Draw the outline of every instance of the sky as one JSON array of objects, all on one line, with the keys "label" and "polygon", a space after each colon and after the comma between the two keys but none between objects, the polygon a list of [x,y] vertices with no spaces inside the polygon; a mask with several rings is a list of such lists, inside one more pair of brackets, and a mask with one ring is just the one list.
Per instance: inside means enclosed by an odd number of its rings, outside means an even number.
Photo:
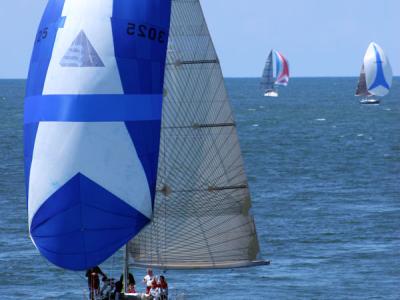
[{"label": "sky", "polygon": [[[374,40],[383,48],[390,60],[395,74],[400,76],[400,40],[398,32],[400,28],[400,0],[287,0],[283,1],[261,0],[201,0],[208,25],[220,59],[225,77],[260,77],[268,53],[273,48],[283,53],[289,59],[292,75],[297,77],[344,76],[358,76],[361,66],[363,57],[369,43]],[[26,78],[36,30],[47,0],[0,0],[0,78]]]}]

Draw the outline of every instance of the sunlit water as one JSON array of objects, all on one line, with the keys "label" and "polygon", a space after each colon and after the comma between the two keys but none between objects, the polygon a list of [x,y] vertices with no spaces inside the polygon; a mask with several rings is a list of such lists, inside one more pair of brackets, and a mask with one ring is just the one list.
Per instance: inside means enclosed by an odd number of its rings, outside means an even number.
[{"label": "sunlit water", "polygon": [[[271,266],[234,270],[184,271],[166,273],[170,286],[192,299],[400,299],[400,79],[395,81],[393,90],[380,106],[361,106],[353,95],[357,78],[326,79],[293,79],[289,87],[280,89],[280,98],[263,98],[256,79],[228,79],[227,84],[234,108],[253,199],[253,208],[263,257],[272,261]],[[24,81],[0,81],[0,228],[0,299],[82,299],[86,286],[84,274],[65,271],[48,264],[36,251],[27,234],[27,217],[23,171],[23,147],[22,134]],[[118,277],[122,267],[121,255],[119,254],[102,266],[104,271],[110,276]],[[134,270],[137,281],[144,275],[144,270]]]}]

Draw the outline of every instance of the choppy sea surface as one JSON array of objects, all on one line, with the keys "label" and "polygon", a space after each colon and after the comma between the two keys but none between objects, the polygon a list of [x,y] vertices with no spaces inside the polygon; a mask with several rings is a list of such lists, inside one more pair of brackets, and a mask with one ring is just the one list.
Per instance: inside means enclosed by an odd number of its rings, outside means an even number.
[{"label": "choppy sea surface", "polygon": [[[187,271],[166,272],[170,287],[190,299],[400,299],[400,79],[396,77],[393,89],[380,106],[361,106],[353,95],[357,78],[306,78],[292,80],[288,87],[280,89],[280,98],[263,98],[256,79],[226,79],[227,85],[234,109],[253,200],[253,207],[263,258],[273,261],[270,266],[233,270]],[[61,270],[49,264],[38,254],[28,236],[23,167],[23,111],[24,81],[0,79],[0,299],[85,299],[86,283],[84,274]],[[120,253],[101,267],[109,276],[118,277],[123,266]],[[138,282],[144,274],[144,270],[133,270]]]}]

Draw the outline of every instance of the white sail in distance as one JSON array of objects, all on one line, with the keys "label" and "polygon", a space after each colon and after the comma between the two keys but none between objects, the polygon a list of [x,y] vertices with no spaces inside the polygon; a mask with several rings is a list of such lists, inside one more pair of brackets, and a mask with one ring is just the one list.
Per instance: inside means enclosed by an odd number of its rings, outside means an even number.
[{"label": "white sail in distance", "polygon": [[157,186],[153,220],[128,246],[131,265],[146,267],[150,266],[167,269],[226,268],[251,266],[266,264],[259,257],[259,244],[253,219],[250,211],[251,202],[247,178],[245,174],[235,123],[227,94],[220,65],[198,0],[173,0],[172,5],[172,12],[166,72],[165,76],[161,139]]}]

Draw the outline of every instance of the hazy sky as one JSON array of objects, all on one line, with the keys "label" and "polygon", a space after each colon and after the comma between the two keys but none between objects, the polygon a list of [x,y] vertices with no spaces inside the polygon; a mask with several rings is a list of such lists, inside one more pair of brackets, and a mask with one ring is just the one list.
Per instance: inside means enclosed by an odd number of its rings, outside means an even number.
[{"label": "hazy sky", "polygon": [[[400,74],[400,39],[399,35],[400,23],[400,0],[287,0],[283,1],[261,0],[201,0],[205,13],[221,62],[225,77],[256,77],[260,76],[267,54],[271,48],[279,49],[289,60],[293,76],[357,76],[361,65],[364,53],[370,41],[374,41],[380,44],[390,58],[395,74]],[[26,77],[33,42],[37,26],[47,0],[0,0],[0,78],[22,78]]]}]

